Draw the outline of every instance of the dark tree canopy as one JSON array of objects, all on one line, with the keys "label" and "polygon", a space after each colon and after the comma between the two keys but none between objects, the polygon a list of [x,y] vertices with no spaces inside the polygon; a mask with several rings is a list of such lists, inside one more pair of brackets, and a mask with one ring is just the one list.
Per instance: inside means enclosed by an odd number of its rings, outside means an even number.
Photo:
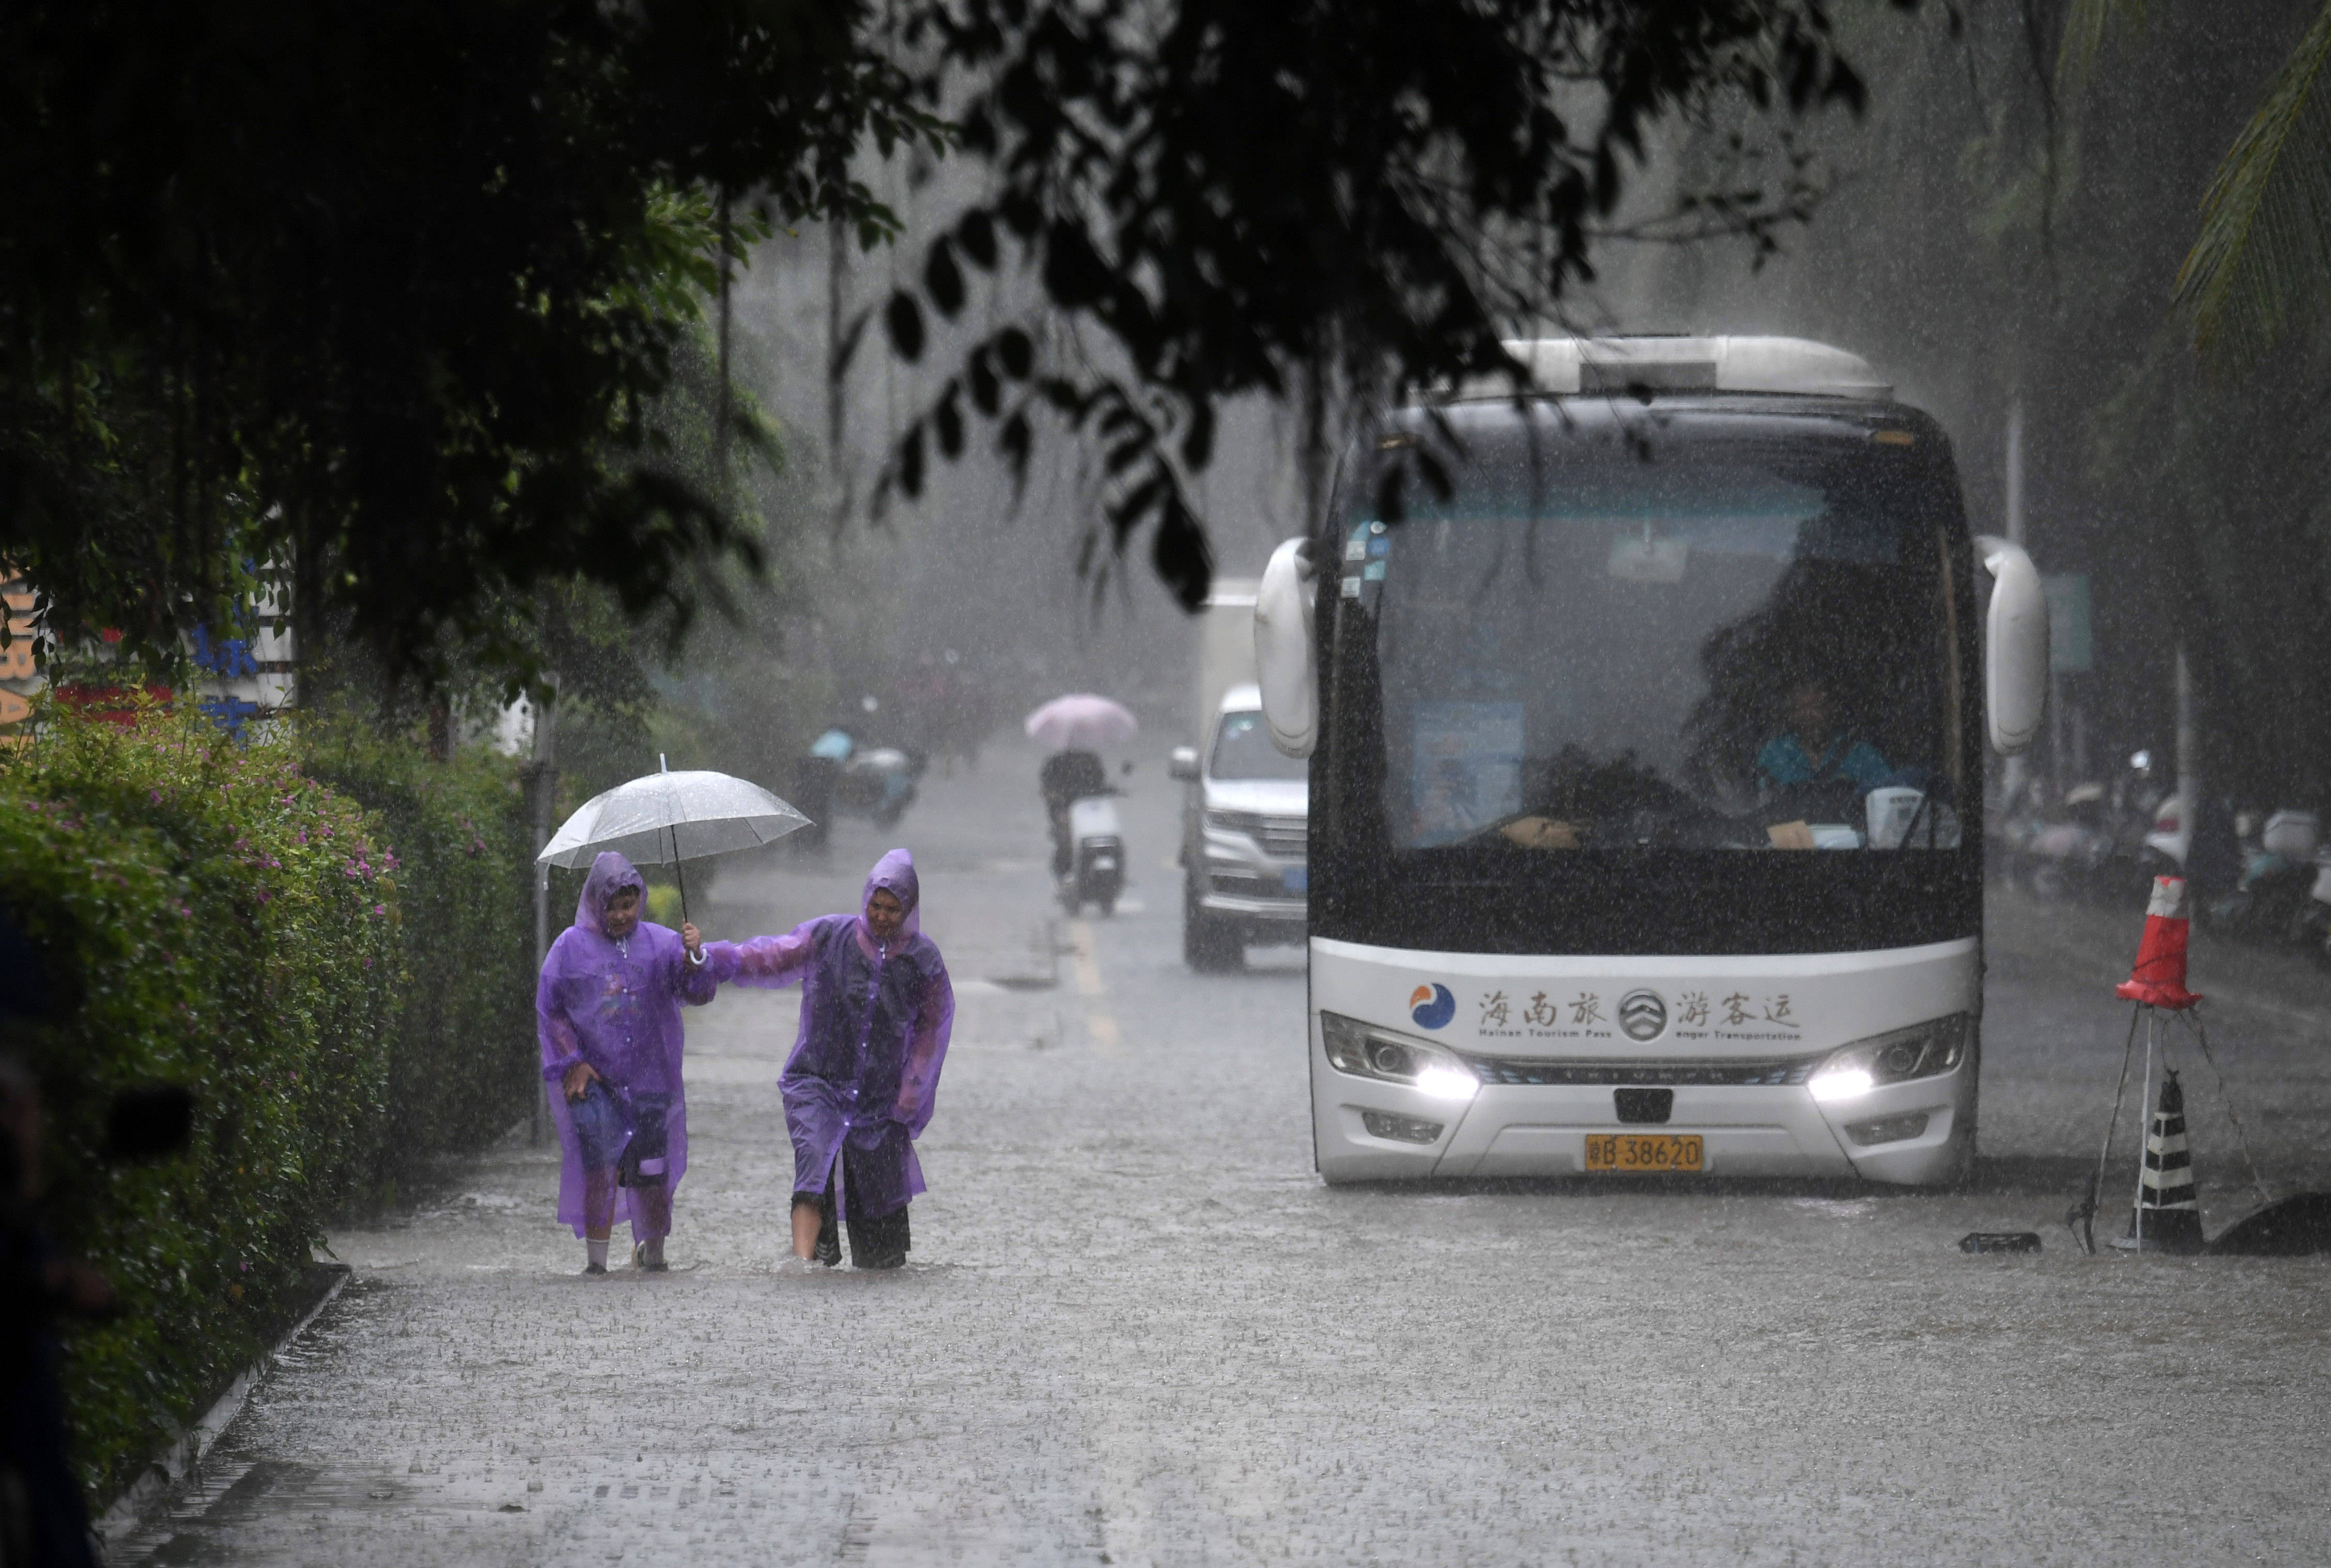
[{"label": "dark tree canopy", "polygon": [[1776,158],[1760,167],[1749,147],[1727,188],[1683,195],[1670,220],[1770,242],[1774,226],[1806,216],[1814,194],[1791,149],[1784,119],[1832,103],[1860,109],[1864,88],[1837,51],[1817,0],[1504,0],[1489,5],[1433,0],[931,0],[909,10],[904,38],[941,56],[948,80],[975,84],[959,118],[964,145],[994,165],[994,192],[928,247],[918,291],[894,296],[885,313],[894,351],[916,358],[925,333],[918,297],[951,318],[964,302],[963,263],[993,270],[1006,246],[1035,266],[1049,308],[1099,330],[1099,352],[1037,360],[1038,321],[1009,324],[978,344],[901,442],[888,482],[912,493],[924,482],[927,440],[949,457],[963,448],[965,404],[996,422],[1000,450],[1023,472],[1040,410],[1099,441],[1112,487],[1106,519],[1116,547],[1148,523],[1152,564],[1187,605],[1204,599],[1211,564],[1203,524],[1185,498],[1183,478],[1209,461],[1220,403],[1245,393],[1285,395],[1299,367],[1331,363],[1357,388],[1393,391],[1520,368],[1498,346],[1518,322],[1550,314],[1592,271],[1587,251],[1662,122],[1783,118]]},{"label": "dark tree canopy", "polygon": [[[252,564],[294,562],[301,613],[330,609],[408,668],[450,637],[493,641],[511,600],[548,581],[609,584],[629,611],[689,612],[709,567],[756,554],[718,484],[674,461],[652,413],[731,256],[770,223],[839,219],[879,244],[896,224],[847,170],[871,150],[958,145],[992,166],[992,194],[937,239],[882,314],[892,352],[923,352],[926,305],[951,317],[965,306],[966,271],[1030,262],[1046,308],[980,337],[896,447],[888,488],[919,490],[929,457],[959,455],[976,416],[1023,472],[1045,412],[1105,451],[1108,542],[1120,551],[1146,525],[1154,565],[1186,603],[1204,595],[1210,556],[1184,481],[1210,458],[1218,404],[1331,361],[1353,385],[1408,385],[1509,366],[1497,340],[1588,274],[1587,246],[1660,121],[1860,102],[1816,0],[902,0],[877,12],[852,0],[423,0],[361,7],[262,0],[30,0],[0,14],[0,556],[33,576],[63,633],[113,624],[153,649],[252,590]],[[1803,213],[1801,166],[1753,157],[1698,213],[1755,233]],[[1086,358],[1061,327],[1099,334]]]},{"label": "dark tree canopy", "polygon": [[867,46],[861,7],[848,0],[610,5],[592,0],[403,0],[392,5],[319,5],[283,0],[71,1],[0,11],[0,552],[46,591],[63,631],[114,624],[154,647],[234,594],[231,564],[296,559],[307,594],[347,613],[359,633],[409,660],[443,634],[488,629],[496,595],[576,575],[615,586],[628,609],[687,608],[697,566],[755,549],[713,496],[665,459],[649,414],[705,295],[718,290],[719,247],[766,218],[841,217],[880,235],[891,220],[844,172],[860,147],[937,132],[911,106],[906,80]]}]

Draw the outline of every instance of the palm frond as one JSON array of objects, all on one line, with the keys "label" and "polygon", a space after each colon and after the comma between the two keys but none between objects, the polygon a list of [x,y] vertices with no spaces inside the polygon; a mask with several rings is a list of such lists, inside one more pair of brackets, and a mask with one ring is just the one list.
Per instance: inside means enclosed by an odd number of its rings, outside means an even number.
[{"label": "palm frond", "polygon": [[2201,228],[2174,286],[2174,302],[2191,318],[2197,349],[2246,366],[2279,339],[2299,312],[2331,315],[2331,97],[2321,90],[2331,59],[2331,0],[2327,0],[2271,84],[2267,98],[2222,159],[2203,199]]},{"label": "palm frond", "polygon": [[2114,33],[2132,33],[2142,29],[2149,16],[2151,0],[2073,0],[2067,14],[2055,69],[2056,91],[2060,98],[2069,100],[2084,86],[2107,38]]}]

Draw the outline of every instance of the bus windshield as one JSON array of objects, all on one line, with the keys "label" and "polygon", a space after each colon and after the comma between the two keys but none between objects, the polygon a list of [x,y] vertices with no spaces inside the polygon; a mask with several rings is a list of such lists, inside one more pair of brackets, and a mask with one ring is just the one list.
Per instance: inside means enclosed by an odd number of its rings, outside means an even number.
[{"label": "bus windshield", "polygon": [[1956,848],[1960,794],[1944,536],[1902,448],[1826,420],[1779,437],[1768,418],[1729,430],[1721,420],[1599,433],[1509,418],[1508,429],[1473,432],[1448,496],[1413,495],[1397,522],[1356,505],[1340,521],[1339,662],[1354,654],[1375,673],[1373,740],[1385,847],[1395,853],[1478,843],[1524,853]]}]

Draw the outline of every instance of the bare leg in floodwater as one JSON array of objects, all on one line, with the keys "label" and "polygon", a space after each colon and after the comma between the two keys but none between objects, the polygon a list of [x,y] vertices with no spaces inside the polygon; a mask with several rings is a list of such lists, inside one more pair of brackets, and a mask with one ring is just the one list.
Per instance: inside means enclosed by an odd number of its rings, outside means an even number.
[{"label": "bare leg in floodwater", "polygon": [[671,1200],[670,1185],[658,1183],[631,1188],[632,1228],[635,1243],[634,1266],[658,1271],[665,1268],[664,1240],[671,1229]]},{"label": "bare leg in floodwater", "polygon": [[585,1171],[584,1199],[587,1265],[586,1271],[604,1272],[612,1226],[613,1207],[616,1183],[616,1169],[610,1167]]}]

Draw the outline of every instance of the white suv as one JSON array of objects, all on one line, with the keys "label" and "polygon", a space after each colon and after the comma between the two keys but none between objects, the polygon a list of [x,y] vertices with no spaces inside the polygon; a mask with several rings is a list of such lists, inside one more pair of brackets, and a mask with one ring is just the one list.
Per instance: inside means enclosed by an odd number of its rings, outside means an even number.
[{"label": "white suv", "polygon": [[1285,756],[1274,747],[1261,714],[1259,689],[1251,682],[1232,687],[1223,695],[1203,757],[1194,746],[1175,748],[1174,775],[1194,784],[1186,804],[1180,861],[1184,870],[1184,946],[1185,961],[1195,970],[1237,967],[1248,943],[1300,943],[1308,932],[1308,762]]}]

